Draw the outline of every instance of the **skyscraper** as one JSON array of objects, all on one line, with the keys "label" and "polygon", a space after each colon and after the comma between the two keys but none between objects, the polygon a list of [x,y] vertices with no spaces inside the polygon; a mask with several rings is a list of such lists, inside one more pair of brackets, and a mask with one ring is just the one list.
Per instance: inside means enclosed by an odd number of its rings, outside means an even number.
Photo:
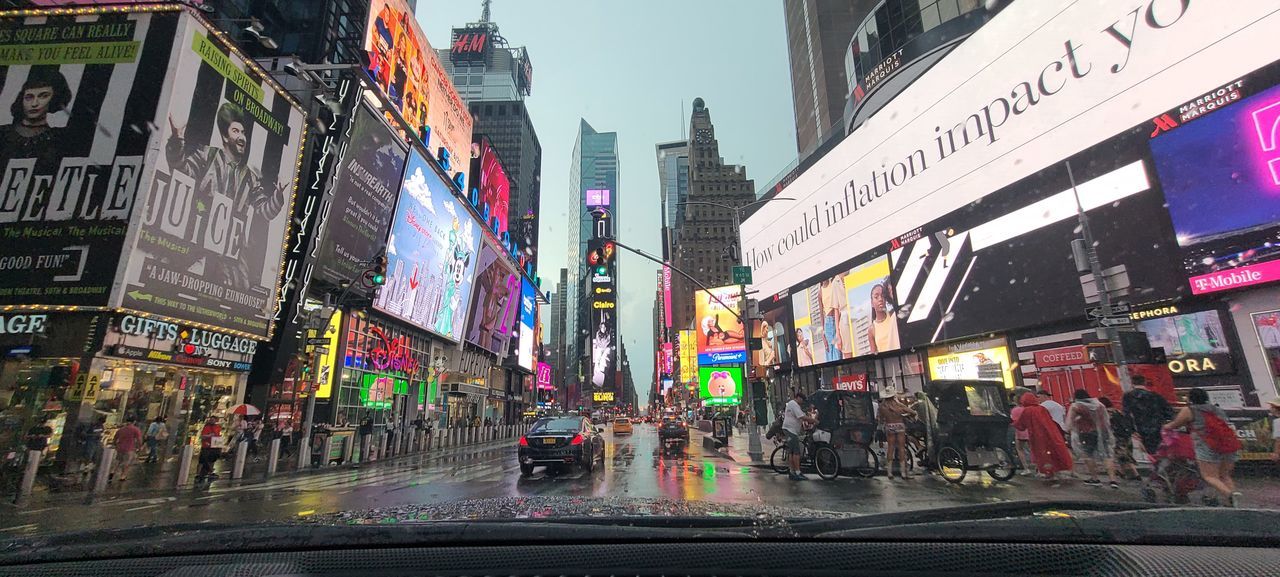
[{"label": "skyscraper", "polygon": [[590,349],[590,288],[592,280],[584,259],[587,252],[587,243],[593,236],[593,216],[587,208],[588,191],[594,191],[592,202],[602,204],[610,214],[618,215],[618,147],[617,134],[613,132],[598,132],[583,118],[571,158],[569,190],[569,207],[571,222],[576,219],[577,226],[570,225],[568,233],[568,268],[566,309],[566,368],[569,379],[580,383],[589,369]]},{"label": "skyscraper", "polygon": [[564,406],[570,406],[564,396],[565,389],[564,385],[567,372],[565,368],[566,326],[567,269],[561,268],[554,292],[551,299],[549,335],[553,373],[552,383],[557,387],[559,398],[565,402]]},{"label": "skyscraper", "polygon": [[797,150],[802,157],[813,151],[823,142],[833,129],[841,131],[845,102],[851,86],[845,70],[845,54],[858,24],[880,0],[787,0],[784,4],[785,19],[795,117]]},{"label": "skyscraper", "polygon": [[[730,284],[733,265],[738,265],[734,216],[731,211],[713,206],[690,204],[685,209],[682,221],[672,228],[671,263],[711,287]],[[754,201],[754,181],[747,179],[745,167],[725,164],[720,155],[709,110],[701,98],[695,98],[689,128],[689,169],[687,202],[710,202],[733,207],[741,207]],[[672,276],[673,329],[692,329],[694,318],[694,293],[699,287],[679,275]]]},{"label": "skyscraper", "polygon": [[531,94],[532,66],[526,47],[512,47],[500,33],[498,25],[491,21],[487,3],[479,20],[454,29],[450,48],[437,50],[442,64],[475,120],[473,134],[487,136],[501,160],[510,182],[510,199],[507,217],[511,238],[524,248],[528,257],[536,263],[540,201],[541,146],[524,101]]}]

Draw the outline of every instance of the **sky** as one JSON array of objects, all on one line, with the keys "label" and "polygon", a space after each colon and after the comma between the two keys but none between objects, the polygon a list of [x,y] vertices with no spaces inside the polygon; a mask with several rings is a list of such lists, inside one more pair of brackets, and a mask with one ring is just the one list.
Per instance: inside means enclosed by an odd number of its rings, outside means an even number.
[{"label": "sky", "polygon": [[[561,268],[567,266],[568,225],[578,209],[570,210],[568,183],[572,153],[580,118],[585,118],[597,131],[618,133],[619,167],[617,234],[621,242],[661,257],[660,204],[655,144],[684,138],[693,98],[703,97],[716,129],[721,155],[728,163],[744,165],[759,188],[771,180],[797,155],[782,0],[493,0],[490,17],[511,46],[526,46],[534,69],[532,95],[525,101],[543,149],[539,269],[544,291],[553,290]],[[623,251],[619,261],[620,330],[642,407],[646,404],[653,380],[654,352],[652,330],[656,264]],[[418,0],[416,15],[433,48],[448,48],[451,29],[480,19],[481,0]]]}]

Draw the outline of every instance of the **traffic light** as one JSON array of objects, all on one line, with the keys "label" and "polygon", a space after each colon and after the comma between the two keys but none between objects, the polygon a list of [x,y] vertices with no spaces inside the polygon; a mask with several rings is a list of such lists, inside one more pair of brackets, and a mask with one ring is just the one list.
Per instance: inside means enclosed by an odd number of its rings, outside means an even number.
[{"label": "traffic light", "polygon": [[379,286],[385,285],[388,260],[385,255],[379,255],[374,260],[374,264],[372,268],[372,281],[374,285]]}]

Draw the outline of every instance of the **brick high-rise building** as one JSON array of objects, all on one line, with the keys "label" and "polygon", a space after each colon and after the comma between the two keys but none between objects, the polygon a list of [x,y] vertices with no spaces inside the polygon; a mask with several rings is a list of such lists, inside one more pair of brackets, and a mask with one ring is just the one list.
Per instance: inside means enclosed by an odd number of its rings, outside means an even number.
[{"label": "brick high-rise building", "polygon": [[[674,265],[710,287],[731,284],[732,266],[738,265],[735,228],[733,212],[719,207],[690,204],[684,207],[684,220],[672,228],[671,259]],[[755,201],[754,182],[747,178],[745,167],[726,164],[720,154],[709,110],[701,98],[695,98],[688,133],[689,166],[687,202],[710,202],[733,207],[740,207]],[[676,273],[672,279],[673,330],[694,328],[694,293],[699,287]]]}]

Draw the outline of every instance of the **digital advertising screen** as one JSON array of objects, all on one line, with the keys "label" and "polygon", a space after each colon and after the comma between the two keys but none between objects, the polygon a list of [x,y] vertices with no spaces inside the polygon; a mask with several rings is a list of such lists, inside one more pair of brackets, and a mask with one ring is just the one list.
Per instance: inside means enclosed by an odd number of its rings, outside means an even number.
[{"label": "digital advertising screen", "polygon": [[1003,382],[1005,389],[1012,390],[1016,384],[1013,365],[1008,348],[1003,338],[997,338],[977,341],[962,342],[929,348],[927,358],[930,380],[974,380]]},{"label": "digital advertising screen", "polygon": [[413,9],[403,0],[371,0],[364,47],[369,59],[369,76],[396,107],[412,129],[428,128],[427,148],[434,157],[442,146],[450,155],[450,178],[469,169],[470,152],[472,140],[473,118],[443,68],[436,53],[422,31]]},{"label": "digital advertising screen", "polygon": [[694,292],[696,323],[698,365],[708,365],[742,363],[746,361],[746,348],[745,329],[736,313],[740,308],[741,288],[738,284]]},{"label": "digital advertising screen", "polygon": [[680,330],[677,334],[676,350],[679,363],[679,379],[682,384],[687,385],[694,382],[697,374],[698,364],[696,331],[690,330]]},{"label": "digital advertising screen", "polygon": [[467,341],[501,356],[505,356],[512,330],[519,317],[521,288],[521,277],[500,248],[487,237],[483,237],[468,317]]},{"label": "digital advertising screen", "polygon": [[614,282],[590,282],[591,292],[588,299],[591,307],[590,314],[591,372],[590,382],[594,389],[611,389],[615,386],[618,355],[617,354],[617,302]]},{"label": "digital advertising screen", "polygon": [[271,337],[302,148],[307,128],[305,111],[255,63],[227,47],[218,34],[184,12],[176,36],[180,52],[169,76],[163,79],[168,96],[167,110],[157,116],[155,170],[135,217],[141,220],[137,236],[131,240],[118,306],[266,338]]},{"label": "digital advertising screen", "polygon": [[805,289],[791,292],[793,320],[797,333],[797,364],[801,367],[898,350],[901,346],[898,328],[897,306],[890,277],[889,260],[885,255],[825,278]]},{"label": "digital advertising screen", "polygon": [[535,326],[537,319],[537,309],[536,290],[530,281],[521,278],[522,283],[520,296],[521,300],[519,337],[518,344],[517,361],[520,366],[530,371],[534,371]]},{"label": "digital advertising screen", "polygon": [[791,360],[789,331],[787,329],[790,312],[789,307],[784,304],[765,309],[762,302],[761,307],[761,318],[754,325],[755,337],[761,341],[760,349],[754,352],[754,358],[753,363],[760,369],[758,374],[763,374],[763,369],[767,367],[776,367],[790,364]]},{"label": "digital advertising screen", "polygon": [[741,367],[699,367],[698,372],[699,396],[707,406],[723,406],[740,404],[744,388],[743,372]]},{"label": "digital advertising screen", "polygon": [[475,144],[478,155],[473,159],[470,176],[471,186],[478,194],[482,213],[487,207],[490,217],[498,221],[497,236],[509,231],[510,181],[498,155],[487,137],[479,136]]},{"label": "digital advertising screen", "polygon": [[1155,166],[1168,206],[1192,293],[1205,294],[1280,280],[1280,125],[1280,86],[1269,86],[1254,78],[1233,82],[1214,92],[1219,106],[1160,132],[1149,142]]},{"label": "digital advertising screen", "polygon": [[407,156],[407,146],[389,130],[380,117],[363,105],[354,111],[345,153],[332,185],[332,200],[316,259],[316,273],[333,284],[358,280],[374,256],[383,249],[401,183]]},{"label": "digital advertising screen", "polygon": [[405,172],[399,200],[387,242],[388,271],[386,284],[380,289],[373,304],[376,309],[456,342],[463,338],[467,308],[472,291],[481,234],[478,223],[472,219],[465,206],[451,192],[449,187],[416,149],[411,151]]},{"label": "digital advertising screen", "polygon": [[585,203],[587,207],[611,207],[611,190],[607,189],[589,189],[585,191]]},{"label": "digital advertising screen", "polygon": [[1135,323],[1137,328],[1146,334],[1150,346],[1163,348],[1167,359],[1167,365],[1174,376],[1198,376],[1235,373],[1235,368],[1220,312],[1216,310],[1203,311],[1177,314],[1151,319],[1140,320]]},{"label": "digital advertising screen", "polygon": [[[3,240],[0,301],[8,305],[107,306],[130,219],[138,194],[149,135],[129,128],[149,125],[157,117],[161,88],[175,46],[179,13],[90,14],[56,21],[45,16],[0,18],[0,64],[5,71],[0,81],[0,101],[10,105],[0,107],[0,168],[6,176],[0,199],[0,236]],[[83,37],[92,29],[106,32],[90,43],[61,39]],[[64,180],[56,177],[62,169],[79,171],[80,178]],[[39,66],[32,66],[35,52],[47,53]],[[51,199],[44,188],[53,182],[58,191]]]},{"label": "digital advertising screen", "polygon": [[[753,268],[753,289],[764,298],[822,274],[838,262],[834,255],[864,255],[935,218],[979,201],[997,191],[1057,166],[1061,161],[1274,62],[1275,52],[1257,49],[1274,43],[1274,30],[1280,29],[1280,16],[1271,5],[1236,2],[1227,11],[1215,2],[1146,2],[1139,0],[1041,0],[1002,3],[1001,13],[974,32],[784,189],[785,196],[796,201],[765,203],[741,224],[744,261]],[[1132,22],[1135,9],[1161,23],[1158,33],[1146,36],[1147,42],[1115,42],[1108,29],[1118,21]],[[1238,230],[1252,226],[1246,219],[1226,218],[1187,231],[1207,233],[1218,228]],[[1186,165],[1203,166],[1204,149],[1182,157]],[[1257,142],[1239,150],[1240,156],[1253,157]],[[1245,171],[1253,182],[1256,164],[1251,159]],[[1225,114],[1234,104],[1211,115]]]}]

